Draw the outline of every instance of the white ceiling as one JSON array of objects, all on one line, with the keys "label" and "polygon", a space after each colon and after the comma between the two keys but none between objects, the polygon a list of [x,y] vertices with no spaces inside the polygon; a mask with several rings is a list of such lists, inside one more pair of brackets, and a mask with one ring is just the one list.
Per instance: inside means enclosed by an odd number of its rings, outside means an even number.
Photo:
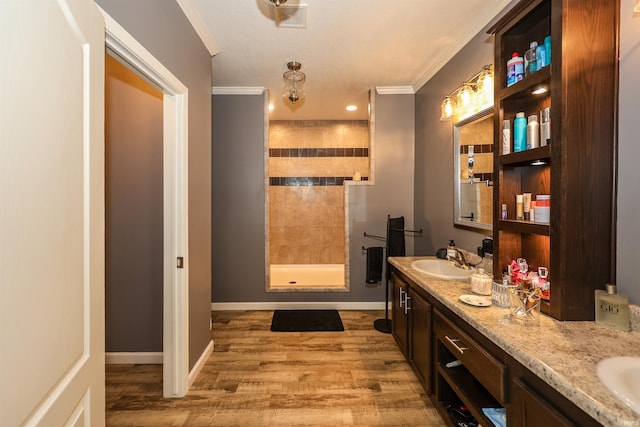
[{"label": "white ceiling", "polygon": [[[348,119],[367,120],[367,102],[369,89],[380,86],[400,93],[416,91],[470,40],[509,4],[511,0],[290,0],[284,6],[307,5],[306,29],[278,27],[275,18],[275,7],[266,0],[177,0],[211,52],[214,90],[239,93],[249,88],[267,88],[270,94],[270,103],[274,105],[271,120]],[[307,78],[305,99],[293,107],[282,99],[283,75],[288,61],[300,61]],[[344,110],[348,104],[356,104],[359,108],[354,114]],[[479,70],[468,70],[472,74]]]}]

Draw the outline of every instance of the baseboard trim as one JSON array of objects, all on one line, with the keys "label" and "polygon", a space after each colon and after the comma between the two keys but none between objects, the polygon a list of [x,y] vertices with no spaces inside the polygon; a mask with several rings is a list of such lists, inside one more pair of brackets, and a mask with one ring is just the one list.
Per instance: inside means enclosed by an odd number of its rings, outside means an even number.
[{"label": "baseboard trim", "polygon": [[259,310],[294,309],[327,309],[350,310],[384,310],[385,302],[229,302],[217,303],[211,302],[211,311],[236,311]]},{"label": "baseboard trim", "polygon": [[208,345],[205,349],[189,374],[188,383],[188,389],[190,389],[193,383],[204,366],[212,353],[214,348],[214,343],[212,339]]},{"label": "baseboard trim", "polygon": [[163,352],[105,352],[105,364],[163,364]]}]

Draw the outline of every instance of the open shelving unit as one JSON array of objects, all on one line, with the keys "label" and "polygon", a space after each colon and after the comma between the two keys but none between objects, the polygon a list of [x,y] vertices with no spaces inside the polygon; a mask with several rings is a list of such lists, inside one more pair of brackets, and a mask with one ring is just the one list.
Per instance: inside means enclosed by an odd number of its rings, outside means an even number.
[{"label": "open shelving unit", "polygon": [[[527,116],[537,114],[544,108],[551,107],[551,145],[504,155],[497,149],[494,155],[494,212],[500,213],[502,204],[507,204],[508,220],[500,219],[500,215],[494,215],[494,277],[501,277],[510,260],[525,257],[533,270],[542,265],[548,267],[552,298],[541,307],[544,312],[560,320],[594,320],[594,291],[615,279],[615,243],[614,239],[617,84],[618,66],[617,24],[619,9],[619,0],[528,0],[520,3],[500,20],[490,31],[495,37],[495,121],[494,125],[495,145],[501,147],[503,119],[512,122],[519,111]],[[532,40],[541,43],[550,34],[552,41],[551,64],[533,73],[511,86],[506,86],[506,64],[514,51],[523,54]],[[551,194],[550,224],[542,224],[515,220],[515,196],[525,192],[532,193],[532,201],[537,194]],[[536,95],[531,92],[541,87],[547,88],[547,93]]]}]

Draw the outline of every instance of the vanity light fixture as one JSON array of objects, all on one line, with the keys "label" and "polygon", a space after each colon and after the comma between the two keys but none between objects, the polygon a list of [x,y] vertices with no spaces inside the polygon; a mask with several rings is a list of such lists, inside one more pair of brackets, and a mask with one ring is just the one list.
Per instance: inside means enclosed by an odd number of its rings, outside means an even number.
[{"label": "vanity light fixture", "polygon": [[640,0],[638,0],[634,8],[634,12],[640,13]]},{"label": "vanity light fixture", "polygon": [[348,105],[345,109],[348,111],[355,111],[357,110],[357,106],[355,105]]},{"label": "vanity light fixture", "polygon": [[283,79],[285,82],[285,86],[283,92],[283,98],[294,104],[305,97],[305,93],[303,85],[306,80],[306,77],[304,73],[300,71],[301,67],[301,63],[293,61],[287,64],[288,71],[283,74]]},{"label": "vanity light fixture", "polygon": [[268,1],[277,7],[281,5],[282,4],[286,3],[287,0],[270,0]]},{"label": "vanity light fixture", "polygon": [[446,96],[441,105],[441,121],[460,121],[493,106],[493,91],[494,79],[492,65],[485,65],[482,70]]}]

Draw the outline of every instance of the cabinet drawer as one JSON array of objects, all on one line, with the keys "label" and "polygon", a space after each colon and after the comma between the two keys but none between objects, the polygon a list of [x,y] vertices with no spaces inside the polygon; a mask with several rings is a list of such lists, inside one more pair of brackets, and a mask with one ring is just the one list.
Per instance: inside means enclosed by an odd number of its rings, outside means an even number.
[{"label": "cabinet drawer", "polygon": [[501,403],[505,404],[506,370],[505,365],[491,355],[485,350],[475,341],[442,315],[438,310],[435,310],[434,321],[434,330],[436,337],[453,355],[459,359],[467,370]]}]

